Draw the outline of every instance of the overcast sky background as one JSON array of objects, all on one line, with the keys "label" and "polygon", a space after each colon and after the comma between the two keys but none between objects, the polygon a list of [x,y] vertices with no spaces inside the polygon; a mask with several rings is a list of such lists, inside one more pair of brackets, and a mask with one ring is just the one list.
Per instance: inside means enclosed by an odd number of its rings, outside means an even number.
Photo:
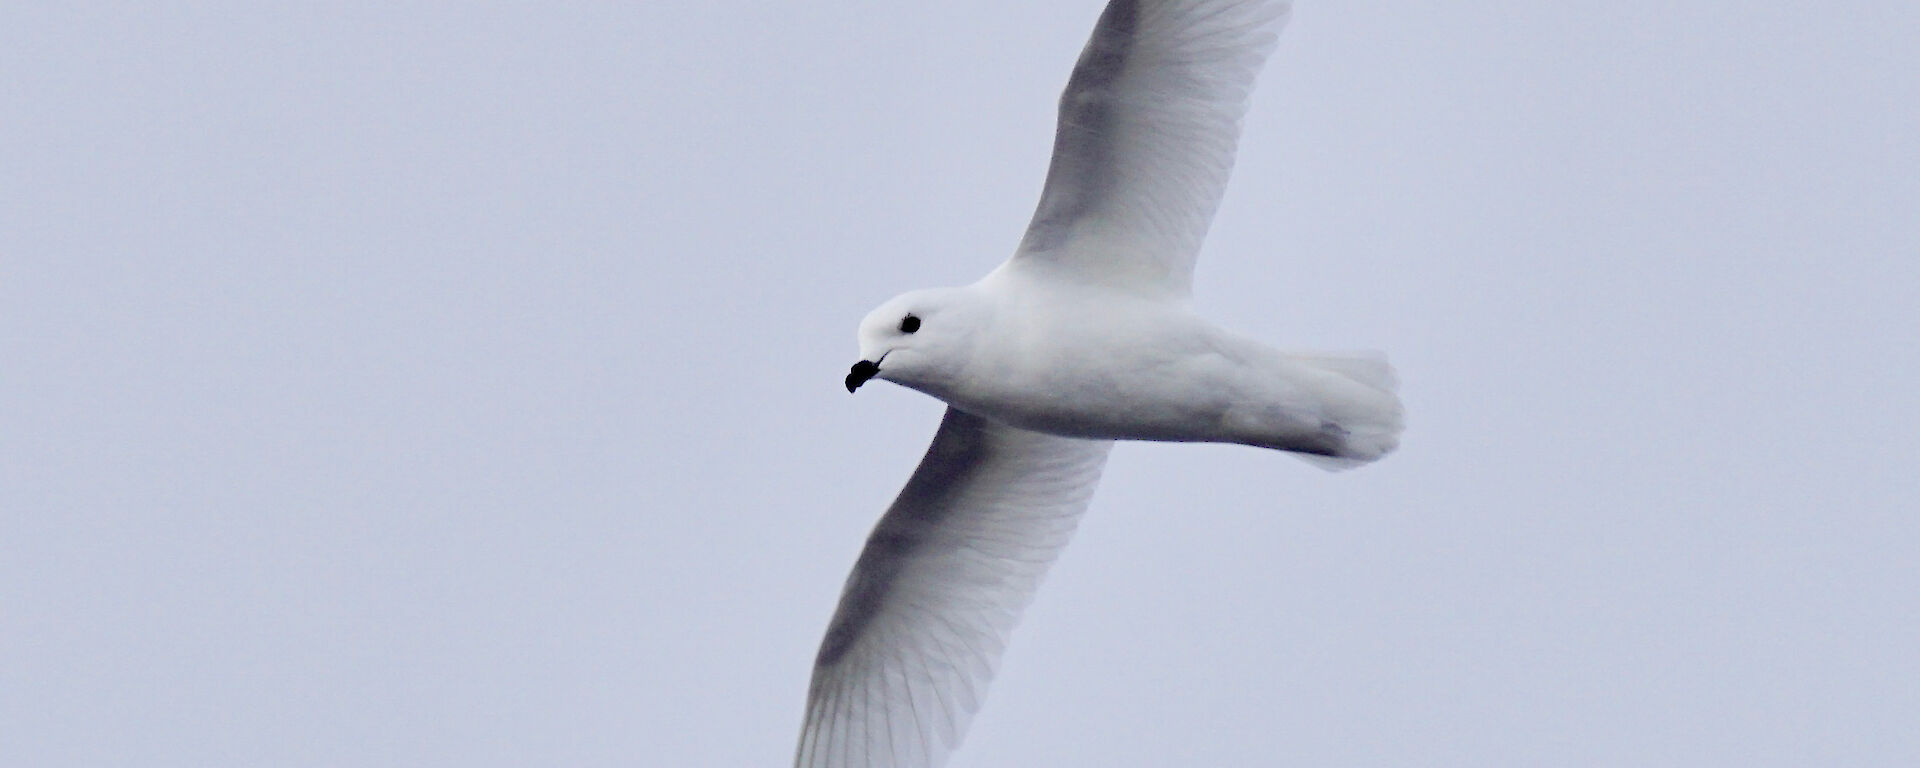
[{"label": "overcast sky background", "polygon": [[[1052,138],[1053,102],[1101,6],[1099,0],[817,4],[714,1],[565,7],[517,4],[10,3],[0,8],[0,762],[22,766],[779,766],[791,760],[812,654],[866,531],[916,464],[942,408],[891,384],[844,392],[858,318],[898,291],[973,281],[1011,252],[1033,207]],[[1333,476],[1276,453],[1238,447],[1122,445],[1088,518],[1019,628],[983,712],[952,766],[1920,765],[1920,5],[1896,0],[1829,3],[1301,3],[1257,91],[1235,177],[1200,263],[1196,304],[1222,323],[1285,347],[1382,348],[1400,368],[1411,425],[1401,451],[1376,466]]]}]

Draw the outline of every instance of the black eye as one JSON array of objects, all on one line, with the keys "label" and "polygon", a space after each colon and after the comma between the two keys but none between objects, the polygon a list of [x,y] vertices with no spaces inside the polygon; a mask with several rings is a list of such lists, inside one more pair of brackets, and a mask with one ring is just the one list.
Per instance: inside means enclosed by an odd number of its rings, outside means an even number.
[{"label": "black eye", "polygon": [[921,320],[916,316],[909,314],[903,318],[898,329],[903,333],[910,334],[915,332],[921,327]]}]

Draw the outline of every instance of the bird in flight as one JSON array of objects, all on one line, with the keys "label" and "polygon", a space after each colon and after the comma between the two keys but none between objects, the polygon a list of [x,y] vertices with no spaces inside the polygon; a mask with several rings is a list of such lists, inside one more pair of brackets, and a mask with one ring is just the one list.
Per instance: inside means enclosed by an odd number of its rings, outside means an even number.
[{"label": "bird in flight", "polygon": [[862,319],[858,331],[860,358],[844,380],[850,392],[877,378],[933,395],[950,406],[924,458],[872,532],[848,579],[815,661],[796,759],[797,768],[924,768],[943,764],[975,713],[1013,626],[1088,505],[1114,440],[1236,443],[1290,452],[1334,469],[1369,462],[1396,448],[1403,418],[1392,369],[1376,355],[1283,352],[1200,319],[1189,307],[1194,262],[1228,179],[1252,85],[1291,8],[1286,0],[1112,0],[1101,15],[1060,99],[1054,152],[1036,212],[1014,256],[971,286],[911,291],[888,301]]}]

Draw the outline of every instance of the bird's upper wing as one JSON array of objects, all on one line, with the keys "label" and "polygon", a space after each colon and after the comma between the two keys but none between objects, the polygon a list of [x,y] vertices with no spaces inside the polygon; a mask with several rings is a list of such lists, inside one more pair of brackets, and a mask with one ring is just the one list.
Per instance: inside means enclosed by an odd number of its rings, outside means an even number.
[{"label": "bird's upper wing", "polygon": [[1012,263],[1033,260],[1065,267],[1078,279],[1125,286],[1146,292],[1185,295],[1189,292],[1194,261],[1228,179],[1253,82],[1291,9],[1287,0],[1112,0],[1099,20],[1061,98],[1053,156],[1038,208]]},{"label": "bird's upper wing", "polygon": [[915,768],[939,765],[959,741],[980,701],[1009,634],[1045,572],[1071,536],[1094,491],[1112,443],[1050,436],[1004,426],[950,408],[922,463],[872,533],[845,586],[816,661],[796,761],[797,768]]}]

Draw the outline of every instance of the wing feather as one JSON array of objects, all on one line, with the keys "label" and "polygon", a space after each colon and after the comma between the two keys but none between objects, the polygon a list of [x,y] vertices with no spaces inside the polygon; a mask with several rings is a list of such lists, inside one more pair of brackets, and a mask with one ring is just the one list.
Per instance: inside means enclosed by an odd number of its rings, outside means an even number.
[{"label": "wing feather", "polygon": [[1196,255],[1226,186],[1253,83],[1291,9],[1287,0],[1112,0],[1103,13],[1062,94],[1052,161],[1037,210],[1013,261],[1064,267],[1080,278],[1155,293],[1188,294]]},{"label": "wing feather", "polygon": [[817,657],[796,758],[798,768],[928,768],[941,764],[963,734],[994,671],[1006,639],[1048,568],[1071,536],[1092,495],[1112,443],[1044,435],[1004,426],[950,408],[922,463],[874,529],[848,580]]}]

